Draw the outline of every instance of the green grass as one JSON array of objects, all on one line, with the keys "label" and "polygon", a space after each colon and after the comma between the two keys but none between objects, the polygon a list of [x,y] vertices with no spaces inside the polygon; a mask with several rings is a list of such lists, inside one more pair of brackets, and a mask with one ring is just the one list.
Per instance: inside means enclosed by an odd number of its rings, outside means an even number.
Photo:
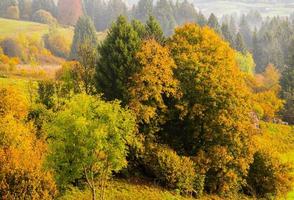
[{"label": "green grass", "polygon": [[[32,22],[26,21],[12,20],[8,19],[0,18],[0,28],[1,26],[0,33],[0,38],[11,37],[17,36],[21,34],[25,35],[38,37],[41,38],[44,34],[48,33],[49,27],[48,25]],[[73,34],[73,28],[60,28],[63,33],[68,36],[72,38]]]},{"label": "green grass", "polygon": [[[105,192],[106,200],[191,200],[191,198],[179,195],[174,192],[168,191],[156,186],[145,183],[132,181],[120,180],[112,181],[107,185],[112,185],[106,188]],[[67,191],[65,195],[58,199],[61,200],[87,200],[91,199],[91,194],[89,190],[80,191],[80,190],[74,188]],[[97,199],[99,199],[98,195],[99,195],[101,191],[97,191]]]}]

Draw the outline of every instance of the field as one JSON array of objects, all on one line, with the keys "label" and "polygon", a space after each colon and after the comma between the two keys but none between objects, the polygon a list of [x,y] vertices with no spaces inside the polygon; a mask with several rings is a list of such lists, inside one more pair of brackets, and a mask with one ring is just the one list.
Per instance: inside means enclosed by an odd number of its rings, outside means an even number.
[{"label": "field", "polygon": [[[12,20],[8,19],[0,18],[0,39],[2,39],[8,37],[13,37],[21,35],[24,35],[36,37],[41,39],[44,34],[48,33],[49,29],[49,25],[32,22],[26,21]],[[59,30],[68,38],[73,38],[74,31],[73,27],[69,27],[65,28],[60,26]],[[97,32],[97,35],[98,41],[102,41],[106,36],[106,32]]]},{"label": "field", "polygon": [[[14,20],[0,18],[0,28],[1,26],[0,33],[0,38],[10,37],[17,36],[21,34],[32,36],[41,37],[48,32],[49,28],[49,26],[47,25],[33,22]],[[60,28],[62,32],[69,37],[72,38],[73,34],[73,28],[69,27],[71,28]]]}]

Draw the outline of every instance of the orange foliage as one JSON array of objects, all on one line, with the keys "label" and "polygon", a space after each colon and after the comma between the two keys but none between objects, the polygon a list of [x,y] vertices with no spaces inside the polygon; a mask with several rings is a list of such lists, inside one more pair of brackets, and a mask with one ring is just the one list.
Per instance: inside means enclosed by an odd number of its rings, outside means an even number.
[{"label": "orange foliage", "polygon": [[173,74],[173,69],[175,68],[175,64],[173,60],[170,56],[169,50],[167,48],[163,47],[154,40],[146,40],[143,44],[140,50],[137,54],[137,58],[142,68],[143,69],[132,77],[132,86],[129,88],[131,99],[129,104],[131,109],[136,113],[138,121],[149,124],[152,119],[157,119],[161,122],[163,122],[164,118],[162,114],[167,112],[167,107],[164,101],[164,97],[172,97],[179,96],[178,85],[178,81],[174,79]]},{"label": "orange foliage", "polygon": [[25,99],[20,92],[11,87],[0,88],[0,164],[0,196],[6,199],[52,199],[56,194],[56,187],[51,174],[48,172],[44,171],[43,166],[44,154],[46,147],[44,142],[36,138],[34,127],[31,123],[26,122],[26,119],[28,111],[28,104],[23,100]]}]

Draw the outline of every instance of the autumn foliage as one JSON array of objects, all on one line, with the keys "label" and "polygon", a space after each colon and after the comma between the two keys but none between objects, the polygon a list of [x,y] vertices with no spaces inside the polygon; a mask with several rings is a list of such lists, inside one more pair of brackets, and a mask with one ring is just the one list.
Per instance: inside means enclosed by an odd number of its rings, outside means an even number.
[{"label": "autumn foliage", "polygon": [[43,168],[43,164],[46,147],[44,141],[37,139],[33,125],[25,121],[28,113],[28,104],[18,90],[11,87],[3,88],[2,86],[0,89],[0,163],[1,161],[0,170],[0,196],[6,199],[53,199],[57,193],[56,187],[53,179],[50,173]]},{"label": "autumn foliage", "polygon": [[83,15],[83,13],[82,0],[59,0],[58,3],[58,19],[61,24],[70,25],[75,25],[75,24],[79,18],[79,17]]}]

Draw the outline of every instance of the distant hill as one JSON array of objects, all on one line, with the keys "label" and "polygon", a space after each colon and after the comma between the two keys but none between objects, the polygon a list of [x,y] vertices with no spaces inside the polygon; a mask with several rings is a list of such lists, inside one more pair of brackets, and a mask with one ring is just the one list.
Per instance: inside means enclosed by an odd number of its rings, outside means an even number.
[{"label": "distant hill", "polygon": [[[277,16],[275,15],[287,16],[294,12],[294,0],[187,0],[192,3],[205,14],[208,15],[213,12],[219,16],[226,14],[248,12],[253,9],[258,11],[264,16]],[[140,0],[124,0],[130,5],[136,4]],[[156,0],[153,1],[156,2]]]}]

